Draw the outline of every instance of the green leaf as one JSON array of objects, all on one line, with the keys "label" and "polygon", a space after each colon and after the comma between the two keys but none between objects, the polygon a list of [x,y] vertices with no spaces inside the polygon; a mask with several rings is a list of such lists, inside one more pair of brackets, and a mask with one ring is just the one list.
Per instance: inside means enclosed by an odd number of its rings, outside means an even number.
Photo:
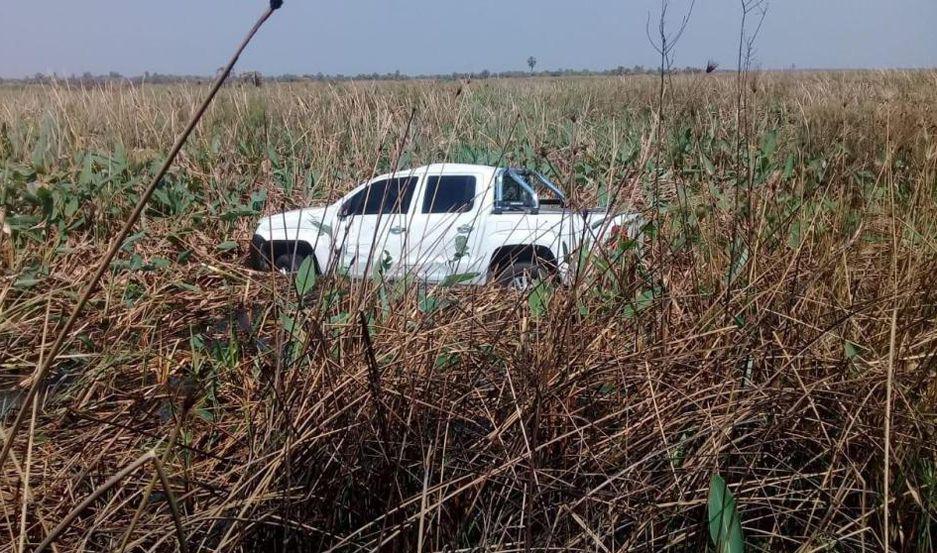
[{"label": "green leaf", "polygon": [[647,309],[653,304],[655,297],[655,289],[647,289],[635,295],[633,302],[625,307],[624,313],[626,318],[630,319],[641,313]]},{"label": "green leaf", "polygon": [[81,187],[89,188],[94,182],[94,176],[93,159],[91,155],[86,155],[82,163],[82,168],[79,174],[78,183]]},{"label": "green leaf", "polygon": [[307,295],[314,288],[317,278],[313,256],[307,256],[303,261],[298,270],[295,276],[294,282],[297,292],[300,297]]},{"label": "green leaf", "polygon": [[608,206],[609,197],[608,196],[608,190],[607,186],[604,182],[600,182],[598,187],[598,191],[597,204],[603,207]]},{"label": "green leaf", "polygon": [[225,241],[217,246],[217,250],[225,252],[233,250],[238,248],[238,243],[233,241]]},{"label": "green leaf", "polygon": [[705,154],[701,154],[701,159],[703,167],[706,172],[709,176],[713,176],[716,171],[715,167],[713,164]]},{"label": "green leaf", "polygon": [[796,249],[800,247],[802,240],[802,226],[800,221],[795,221],[791,223],[790,228],[788,240],[788,244],[792,249]]},{"label": "green leaf", "polygon": [[385,250],[384,249],[380,262],[374,264],[372,268],[372,280],[377,283],[380,283],[384,281],[384,277],[393,266],[394,260],[389,251]]},{"label": "green leaf", "polygon": [[460,359],[458,354],[448,353],[442,353],[437,356],[434,363],[434,367],[439,369],[443,369],[453,367],[457,365]]},{"label": "green leaf", "polygon": [[195,412],[197,416],[205,421],[210,422],[214,422],[215,418],[214,414],[210,411],[204,408],[196,408]]},{"label": "green leaf", "polygon": [[63,211],[66,217],[70,218],[76,214],[80,208],[80,204],[78,198],[74,195],[70,195],[65,201]]},{"label": "green leaf", "polygon": [[251,217],[257,215],[258,211],[249,206],[241,205],[227,211],[221,215],[221,218],[226,221],[233,221],[239,218],[246,217]]},{"label": "green leaf", "polygon": [[126,238],[121,246],[121,251],[127,252],[131,252],[135,244],[147,236],[145,230],[133,234]]},{"label": "green leaf", "polygon": [[332,238],[333,236],[333,230],[331,226],[314,220],[310,221],[310,225],[317,229],[320,234],[324,234]]},{"label": "green leaf", "polygon": [[789,154],[786,161],[784,170],[783,175],[783,179],[788,182],[794,174],[795,164],[794,154]]},{"label": "green leaf", "polygon": [[294,319],[286,314],[282,314],[279,321],[282,329],[291,336],[295,334],[299,327]]},{"label": "green leaf", "polygon": [[424,313],[431,313],[435,311],[439,308],[440,303],[438,298],[428,295],[425,291],[421,290],[419,293],[419,297],[418,306],[420,311]]},{"label": "green leaf", "polygon": [[200,335],[190,335],[190,348],[193,352],[198,351],[202,351],[205,347],[205,343],[203,337]]},{"label": "green leaf", "polygon": [[856,359],[859,355],[860,351],[860,347],[856,344],[848,340],[844,342],[844,353],[847,359],[851,361]]},{"label": "green leaf", "polygon": [[716,548],[717,553],[744,553],[744,540],[739,516],[737,512],[735,500],[722,477],[718,474],[714,474],[711,481],[708,503],[709,530],[712,541]]},{"label": "green leaf", "polygon": [[9,228],[15,231],[30,229],[38,224],[42,219],[38,217],[29,215],[9,215],[5,221]]},{"label": "green leaf", "polygon": [[188,283],[182,282],[178,282],[174,285],[179,289],[195,293],[201,293],[202,291],[198,286]]},{"label": "green leaf", "polygon": [[47,188],[38,188],[35,193],[35,198],[42,210],[44,219],[50,219],[51,217],[54,205],[54,199],[51,191]]},{"label": "green leaf", "polygon": [[267,192],[264,188],[251,194],[251,208],[256,211],[261,211],[266,203],[267,197]]},{"label": "green leaf", "polygon": [[33,287],[41,282],[41,280],[33,276],[24,276],[17,279],[14,283],[14,288],[19,289],[28,289]]},{"label": "green leaf", "polygon": [[473,280],[480,275],[477,273],[461,273],[447,276],[442,282],[439,286],[446,287],[450,287],[467,282]]},{"label": "green leaf", "polygon": [[761,150],[764,157],[769,159],[773,156],[777,149],[778,136],[776,131],[769,131],[762,138]]},{"label": "green leaf", "polygon": [[141,270],[144,266],[144,261],[142,257],[138,254],[133,254],[130,259],[128,268],[131,272]]},{"label": "green leaf", "polygon": [[452,260],[454,262],[458,261],[468,255],[468,236],[460,235],[455,238],[455,253]]},{"label": "green leaf", "polygon": [[541,281],[533,288],[528,298],[528,302],[531,312],[534,317],[540,317],[546,314],[553,289],[545,282]]},{"label": "green leaf", "polygon": [[343,325],[348,323],[351,318],[350,314],[346,312],[342,312],[335,315],[329,318],[328,325]]}]

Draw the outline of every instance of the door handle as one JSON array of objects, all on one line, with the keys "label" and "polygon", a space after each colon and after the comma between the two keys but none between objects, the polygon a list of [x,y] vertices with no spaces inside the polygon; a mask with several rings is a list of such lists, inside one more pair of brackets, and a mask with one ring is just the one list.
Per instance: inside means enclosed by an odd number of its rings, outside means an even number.
[{"label": "door handle", "polygon": [[405,232],[407,228],[399,226],[395,226],[390,228],[390,233],[395,234],[401,234]]},{"label": "door handle", "polygon": [[473,230],[473,226],[471,225],[464,225],[457,228],[457,232],[460,234],[468,234]]}]

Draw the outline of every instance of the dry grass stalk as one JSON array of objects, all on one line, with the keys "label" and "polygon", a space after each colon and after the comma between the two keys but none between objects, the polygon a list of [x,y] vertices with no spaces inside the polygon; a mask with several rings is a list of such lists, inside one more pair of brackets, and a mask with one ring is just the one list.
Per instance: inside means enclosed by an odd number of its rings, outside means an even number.
[{"label": "dry grass stalk", "polygon": [[[141,218],[142,235],[126,244],[41,391],[34,431],[18,436],[0,485],[0,525],[9,551],[51,536],[43,521],[73,520],[54,532],[58,550],[115,550],[140,504],[140,521],[127,537],[128,551],[171,549],[181,534],[191,550],[319,549],[488,550],[702,550],[707,542],[705,503],[712,472],[723,474],[737,500],[749,546],[756,550],[885,549],[884,484],[889,482],[889,540],[894,548],[925,551],[933,542],[937,334],[934,330],[937,212],[933,73],[761,74],[746,117],[755,130],[751,213],[733,213],[735,81],[718,74],[673,79],[661,180],[668,203],[650,239],[664,242],[642,252],[595,252],[575,288],[556,291],[541,316],[525,300],[494,289],[436,289],[441,308],[426,310],[418,290],[324,277],[300,309],[289,280],[244,269],[243,249],[217,246],[250,235],[257,213],[333,198],[377,170],[434,160],[496,157],[517,164],[541,164],[564,179],[582,206],[603,196],[622,205],[649,192],[657,82],[649,78],[472,82],[461,89],[445,83],[308,84],[225,88],[168,177],[163,196]],[[191,114],[204,88],[142,87],[0,89],[0,202],[11,231],[0,238],[0,389],[15,400],[39,360],[45,315],[51,333],[61,329],[89,266],[138,199],[137,182]],[[143,503],[152,473],[122,472],[179,426],[179,441],[162,465],[172,498]],[[736,251],[748,251],[745,266],[733,266],[728,240],[735,220],[751,220]],[[54,193],[50,218],[23,191]],[[410,142],[396,146],[415,108]],[[196,400],[188,417],[180,417],[185,396]],[[76,213],[65,210],[70,193],[81,199]]]}]

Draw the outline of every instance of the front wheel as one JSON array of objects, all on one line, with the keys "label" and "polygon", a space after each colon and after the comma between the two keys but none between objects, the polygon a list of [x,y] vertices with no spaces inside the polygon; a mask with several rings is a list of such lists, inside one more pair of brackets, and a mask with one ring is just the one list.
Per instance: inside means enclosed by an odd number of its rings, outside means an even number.
[{"label": "front wheel", "polygon": [[298,272],[302,264],[305,260],[307,256],[299,253],[289,253],[278,256],[274,261],[274,269],[283,274],[290,274]]},{"label": "front wheel", "polygon": [[549,278],[550,274],[548,270],[535,262],[529,261],[519,261],[511,264],[498,271],[496,277],[496,281],[499,285],[514,291],[521,292],[528,292],[537,286],[538,283]]}]

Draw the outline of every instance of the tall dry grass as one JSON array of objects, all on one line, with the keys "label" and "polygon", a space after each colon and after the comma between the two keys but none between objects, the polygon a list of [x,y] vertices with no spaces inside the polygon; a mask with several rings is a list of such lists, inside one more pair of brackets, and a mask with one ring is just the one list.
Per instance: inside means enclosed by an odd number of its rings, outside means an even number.
[{"label": "tall dry grass", "polygon": [[[831,74],[764,74],[744,82],[751,128],[736,129],[735,79],[717,75],[674,78],[667,86],[663,122],[655,121],[657,90],[652,78],[289,85],[228,88],[210,111],[82,320],[37,403],[0,484],[2,550],[30,550],[87,497],[101,491],[53,544],[60,550],[174,550],[182,538],[189,550],[418,550],[704,550],[709,542],[706,503],[712,474],[724,476],[737,501],[748,548],[755,551],[880,551],[886,523],[897,551],[931,551],[937,524],[935,329],[937,181],[937,76],[932,72],[860,72]],[[300,301],[290,279],[245,270],[243,242],[261,213],[331,199],[378,170],[441,160],[488,162],[501,159],[543,169],[571,190],[574,204],[605,202],[645,211],[647,248],[623,242],[599,254],[578,285],[531,301],[496,289],[415,289],[404,284],[324,278]],[[0,88],[0,212],[5,226],[0,238],[0,385],[11,408],[98,255],[204,90],[194,86],[82,89],[59,87]],[[153,450],[164,462],[168,493],[148,462],[104,490],[105,481]],[[884,493],[886,438],[890,446],[889,494]],[[400,136],[414,112],[413,136]]]}]

